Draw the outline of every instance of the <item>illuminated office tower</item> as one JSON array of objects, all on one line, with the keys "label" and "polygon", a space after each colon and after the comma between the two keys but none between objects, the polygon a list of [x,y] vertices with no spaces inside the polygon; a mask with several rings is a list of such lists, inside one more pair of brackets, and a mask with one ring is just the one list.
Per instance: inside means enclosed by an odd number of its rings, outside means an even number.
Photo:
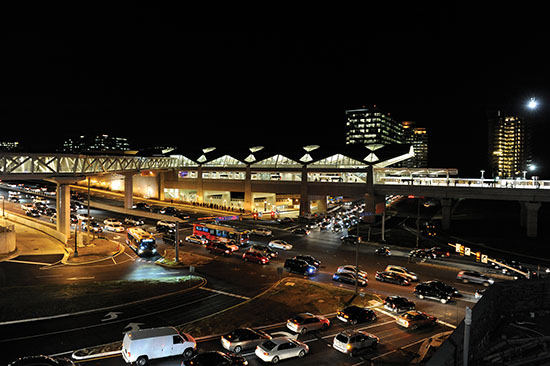
[{"label": "illuminated office tower", "polygon": [[489,120],[489,154],[490,166],[493,177],[508,178],[523,177],[529,163],[530,159],[529,133],[527,124],[524,118],[516,116],[501,116],[499,111],[497,117]]},{"label": "illuminated office tower", "polygon": [[415,127],[415,122],[409,121],[403,121],[404,137],[404,143],[412,145],[415,156],[402,162],[400,166],[412,168],[428,168],[428,134],[426,128]]},{"label": "illuminated office tower", "polygon": [[402,124],[391,117],[390,113],[386,113],[375,106],[372,108],[364,108],[345,111],[347,118],[345,132],[346,132],[345,141],[346,144],[380,145],[395,144],[399,144],[403,143],[403,128]]}]

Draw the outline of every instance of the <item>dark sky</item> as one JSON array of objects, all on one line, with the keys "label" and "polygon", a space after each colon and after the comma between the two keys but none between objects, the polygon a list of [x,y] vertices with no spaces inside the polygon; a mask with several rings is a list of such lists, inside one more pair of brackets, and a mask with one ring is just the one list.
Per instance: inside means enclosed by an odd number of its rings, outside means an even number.
[{"label": "dark sky", "polygon": [[[389,17],[374,24],[367,22],[354,27],[322,24],[299,30],[271,31],[189,31],[182,26],[183,20],[177,13],[134,5],[113,11],[94,14],[82,11],[64,19],[45,19],[28,27],[16,27],[0,36],[3,59],[0,108],[1,140],[19,140],[32,151],[53,151],[68,137],[86,134],[108,134],[128,137],[134,147],[162,144],[194,149],[210,146],[250,146],[261,145],[300,146],[312,143],[342,144],[345,110],[375,104],[401,120],[413,120],[430,130],[430,165],[436,167],[456,167],[467,176],[476,176],[487,165],[486,110],[500,108],[523,112],[523,103],[535,96],[542,102],[540,110],[530,116],[537,126],[535,142],[542,146],[550,111],[549,75],[546,34],[538,32],[528,34],[512,28],[495,27],[510,20],[498,18],[494,27],[486,25],[491,12],[478,14],[473,25],[462,17],[464,13],[451,7],[409,17]],[[534,158],[536,162],[550,172],[550,161],[541,147]]]}]

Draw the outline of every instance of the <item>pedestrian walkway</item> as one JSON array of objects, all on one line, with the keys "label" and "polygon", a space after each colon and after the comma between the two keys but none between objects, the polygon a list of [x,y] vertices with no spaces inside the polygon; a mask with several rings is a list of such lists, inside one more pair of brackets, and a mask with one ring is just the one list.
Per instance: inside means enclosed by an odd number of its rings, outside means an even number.
[{"label": "pedestrian walkway", "polygon": [[63,256],[67,254],[67,252],[63,244],[54,238],[38,230],[25,225],[8,220],[2,218],[0,225],[14,225],[16,234],[16,251],[11,253],[0,255],[0,261],[12,259],[18,256],[36,256],[53,255],[57,254]]},{"label": "pedestrian walkway", "polygon": [[[94,238],[88,245],[80,244],[77,245],[78,255],[75,255],[74,238],[69,239],[68,244],[66,245],[49,235],[39,230],[26,225],[5,219],[0,219],[0,226],[14,225],[16,234],[16,251],[14,252],[0,255],[0,262],[5,261],[17,261],[17,258],[24,258],[26,263],[38,263],[46,265],[60,262],[64,264],[82,264],[91,263],[111,258],[123,252],[125,247],[121,244],[104,238]],[[45,263],[43,258],[48,258],[52,262]],[[34,256],[38,260],[33,260]]]}]

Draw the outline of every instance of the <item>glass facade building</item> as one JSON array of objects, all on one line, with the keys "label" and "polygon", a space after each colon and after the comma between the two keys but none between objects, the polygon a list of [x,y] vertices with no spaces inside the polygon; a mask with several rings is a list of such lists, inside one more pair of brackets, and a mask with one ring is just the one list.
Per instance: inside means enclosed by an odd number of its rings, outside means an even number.
[{"label": "glass facade building", "polygon": [[426,128],[419,127],[415,127],[415,122],[409,121],[403,121],[404,135],[404,143],[411,145],[413,148],[415,156],[413,158],[406,160],[401,163],[401,166],[412,168],[428,168],[428,133]]},{"label": "glass facade building", "polygon": [[345,144],[351,144],[374,145],[400,144],[404,142],[404,136],[403,125],[394,119],[390,114],[385,112],[375,106],[372,108],[365,108],[345,111],[347,118],[345,132]]},{"label": "glass facade building", "polygon": [[489,127],[489,155],[491,170],[493,177],[510,178],[523,177],[530,161],[529,140],[528,127],[524,118],[516,116],[500,116],[500,112],[498,117],[490,120]]}]

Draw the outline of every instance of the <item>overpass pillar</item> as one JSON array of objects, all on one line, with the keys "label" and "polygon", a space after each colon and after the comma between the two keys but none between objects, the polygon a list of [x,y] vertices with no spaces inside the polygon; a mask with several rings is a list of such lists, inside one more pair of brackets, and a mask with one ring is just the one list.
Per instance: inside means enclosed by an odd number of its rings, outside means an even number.
[{"label": "overpass pillar", "polygon": [[310,213],[310,205],[308,191],[307,167],[304,165],[302,168],[301,178],[300,199],[300,215],[309,215]]},{"label": "overpass pillar", "polygon": [[449,230],[451,226],[452,206],[453,203],[451,198],[443,198],[441,199],[442,213],[442,228],[445,230]]},{"label": "overpass pillar", "polygon": [[247,212],[252,212],[252,196],[251,175],[251,171],[250,166],[247,166],[245,174],[244,196],[244,210]]},{"label": "overpass pillar", "polygon": [[524,209],[522,209],[520,215],[522,216],[521,219],[525,224],[526,232],[526,236],[532,238],[537,237],[538,229],[538,212],[541,206],[541,202],[524,202],[523,205]]},{"label": "overpass pillar", "polygon": [[70,183],[65,183],[57,182],[56,195],[56,217],[57,215],[56,227],[57,231],[65,235],[67,239],[71,236],[70,229]]},{"label": "overpass pillar", "polygon": [[203,179],[202,176],[202,168],[203,167],[199,166],[197,172],[197,183],[196,187],[197,197],[197,203],[202,204],[204,201]]},{"label": "overpass pillar", "polygon": [[124,208],[127,209],[132,209],[133,205],[133,177],[134,173],[123,173],[124,179]]}]

